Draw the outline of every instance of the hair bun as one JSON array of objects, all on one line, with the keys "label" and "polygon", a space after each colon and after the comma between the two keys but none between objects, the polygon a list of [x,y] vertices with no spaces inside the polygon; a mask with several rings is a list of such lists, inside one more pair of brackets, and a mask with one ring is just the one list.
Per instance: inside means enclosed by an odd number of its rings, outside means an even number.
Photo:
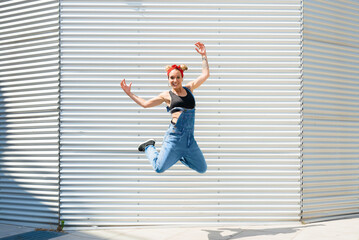
[{"label": "hair bun", "polygon": [[188,68],[185,64],[181,64],[183,65],[180,65],[180,68],[184,71],[188,70]]},{"label": "hair bun", "polygon": [[169,65],[166,65],[165,69],[167,73],[167,71],[173,66]]}]

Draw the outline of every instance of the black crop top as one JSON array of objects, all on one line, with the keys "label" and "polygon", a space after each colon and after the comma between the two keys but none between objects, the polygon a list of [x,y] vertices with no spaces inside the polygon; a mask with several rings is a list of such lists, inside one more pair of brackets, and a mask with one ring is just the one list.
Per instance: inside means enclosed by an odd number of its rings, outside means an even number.
[{"label": "black crop top", "polygon": [[182,97],[175,94],[171,91],[169,91],[169,93],[171,97],[171,103],[169,108],[170,110],[176,107],[181,107],[189,109],[193,109],[195,106],[195,100],[192,94],[188,88],[184,87],[185,91],[186,89],[187,95],[183,97]]}]

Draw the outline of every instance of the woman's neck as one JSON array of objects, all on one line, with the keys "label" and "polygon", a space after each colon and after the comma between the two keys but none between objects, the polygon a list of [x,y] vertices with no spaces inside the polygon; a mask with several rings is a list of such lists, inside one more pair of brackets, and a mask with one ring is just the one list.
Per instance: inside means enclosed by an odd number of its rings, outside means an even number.
[{"label": "woman's neck", "polygon": [[184,93],[184,89],[183,86],[180,86],[176,88],[172,88],[172,92],[173,92],[178,95],[180,95]]}]

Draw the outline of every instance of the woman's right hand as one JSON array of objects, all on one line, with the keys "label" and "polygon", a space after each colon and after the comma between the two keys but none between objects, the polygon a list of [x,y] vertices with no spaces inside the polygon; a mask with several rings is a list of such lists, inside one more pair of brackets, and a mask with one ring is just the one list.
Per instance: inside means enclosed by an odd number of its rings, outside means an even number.
[{"label": "woman's right hand", "polygon": [[126,84],[125,79],[123,79],[121,83],[121,87],[128,96],[131,92],[131,87],[132,83],[131,81],[129,85]]}]

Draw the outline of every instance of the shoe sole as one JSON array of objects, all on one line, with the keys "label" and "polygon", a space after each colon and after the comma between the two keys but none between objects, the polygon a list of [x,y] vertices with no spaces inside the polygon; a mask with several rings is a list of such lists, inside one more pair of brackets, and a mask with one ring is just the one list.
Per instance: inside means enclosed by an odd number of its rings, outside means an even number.
[{"label": "shoe sole", "polygon": [[142,143],[138,146],[138,151],[143,152],[145,151],[146,146],[151,145],[155,146],[153,145],[155,145],[155,141],[154,139],[150,139]]}]

